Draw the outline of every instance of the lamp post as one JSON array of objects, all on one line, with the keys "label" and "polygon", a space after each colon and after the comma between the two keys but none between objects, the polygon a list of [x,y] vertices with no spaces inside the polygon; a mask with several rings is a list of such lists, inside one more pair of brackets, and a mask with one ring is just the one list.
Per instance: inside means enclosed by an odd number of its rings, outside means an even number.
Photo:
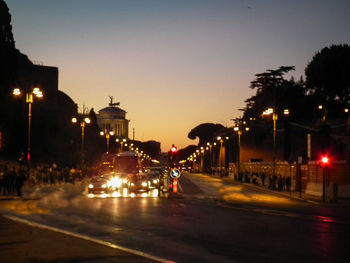
[{"label": "lamp post", "polygon": [[220,141],[219,156],[219,169],[221,173],[222,159],[222,145],[223,141],[221,137],[219,135],[217,138],[217,141]]},{"label": "lamp post", "polygon": [[326,107],[323,107],[325,106],[321,104],[319,105],[318,106],[318,110],[321,111],[322,116],[321,118],[322,122],[325,122],[327,117],[328,112],[327,111]]},{"label": "lamp post", "polygon": [[114,134],[114,132],[112,131],[100,131],[100,135],[103,136],[105,136],[106,140],[106,154],[109,154],[110,142],[110,136],[113,136]]},{"label": "lamp post", "polygon": [[[241,149],[240,151],[241,137],[242,133],[243,133],[241,129],[240,131],[240,127],[236,126],[235,128],[234,126],[234,131],[237,132],[238,138],[238,146],[237,163],[237,174],[239,177],[240,171],[240,162],[241,158],[240,155]],[[245,129],[244,129],[246,132],[249,131],[249,127],[245,127]]]},{"label": "lamp post", "polygon": [[[263,115],[271,115],[272,113],[273,127],[273,176],[277,175],[276,174],[276,136],[276,132],[278,115],[275,109],[271,108],[267,108],[263,113]],[[290,114],[289,109],[284,109],[282,113],[286,116]]]},{"label": "lamp post", "polygon": [[[91,121],[88,117],[84,117],[81,121],[80,119],[81,133],[81,160],[82,164],[84,164],[85,158],[85,139],[85,128],[86,124],[90,124],[91,122]],[[72,123],[77,123],[78,121],[79,120],[75,117],[72,118]]]},{"label": "lamp post", "polygon": [[208,141],[207,143],[207,147],[206,147],[208,151],[208,147],[209,149],[209,161],[210,173],[212,169],[212,146]]},{"label": "lamp post", "polygon": [[[31,120],[32,114],[31,112],[32,104],[34,101],[34,96],[38,98],[42,98],[43,96],[43,94],[39,87],[34,87],[30,92],[26,92],[26,103],[28,103],[28,135],[27,154],[27,159],[28,165],[30,165],[31,157]],[[15,88],[13,91],[13,95],[16,96],[20,96],[22,92],[19,88]]]},{"label": "lamp post", "polygon": [[121,144],[120,151],[121,153],[123,150],[123,144],[124,144],[128,141],[125,139],[121,139],[117,138],[116,141],[117,142]]},{"label": "lamp post", "polygon": [[200,171],[203,172],[204,160],[204,148],[202,145],[200,148],[200,158],[201,156],[200,163]]}]

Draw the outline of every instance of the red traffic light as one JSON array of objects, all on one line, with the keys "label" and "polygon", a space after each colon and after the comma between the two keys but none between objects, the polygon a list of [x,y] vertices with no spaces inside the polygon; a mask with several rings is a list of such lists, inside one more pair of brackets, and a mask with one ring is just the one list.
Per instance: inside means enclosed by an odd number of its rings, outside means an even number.
[{"label": "red traffic light", "polygon": [[320,162],[320,163],[322,166],[326,166],[329,165],[330,160],[328,156],[322,156]]},{"label": "red traffic light", "polygon": [[174,153],[177,151],[177,147],[173,145],[171,148],[171,152]]}]

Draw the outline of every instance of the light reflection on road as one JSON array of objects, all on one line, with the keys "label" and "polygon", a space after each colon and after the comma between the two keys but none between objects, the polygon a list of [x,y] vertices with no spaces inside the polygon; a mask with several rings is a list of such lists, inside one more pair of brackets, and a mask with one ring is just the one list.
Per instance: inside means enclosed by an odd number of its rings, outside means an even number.
[{"label": "light reflection on road", "polygon": [[139,198],[152,198],[159,197],[159,190],[157,189],[150,189],[149,191],[139,192],[129,192],[127,188],[123,188],[115,191],[111,193],[105,194],[107,193],[99,194],[93,194],[91,193],[87,194],[87,197],[90,198],[118,198],[122,197]]},{"label": "light reflection on road", "polygon": [[242,186],[228,186],[226,187],[222,187],[222,189],[220,189],[220,193],[223,195],[223,199],[227,202],[237,201],[252,202],[273,203],[283,203],[287,204],[292,202],[291,200],[285,197],[277,196],[273,194],[253,192],[244,190]]}]

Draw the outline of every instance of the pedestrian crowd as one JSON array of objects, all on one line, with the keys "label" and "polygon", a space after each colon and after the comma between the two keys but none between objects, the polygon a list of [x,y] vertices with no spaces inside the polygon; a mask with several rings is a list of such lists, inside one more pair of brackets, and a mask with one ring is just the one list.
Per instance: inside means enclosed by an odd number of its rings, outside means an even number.
[{"label": "pedestrian crowd", "polygon": [[27,178],[27,174],[26,172],[22,167],[20,168],[14,165],[4,164],[0,164],[0,193],[2,193],[2,195],[9,195],[15,193],[17,193],[18,196],[22,196],[22,188]]},{"label": "pedestrian crowd", "polygon": [[22,189],[25,183],[31,186],[37,186],[54,185],[68,183],[74,184],[76,180],[81,181],[87,173],[87,168],[79,169],[67,167],[60,167],[56,164],[48,165],[40,165],[30,168],[25,165],[11,164],[8,162],[4,163],[0,163],[0,195],[10,195],[17,194],[18,196],[22,196]]},{"label": "pedestrian crowd", "polygon": [[250,173],[246,171],[238,174],[237,179],[238,181],[246,183],[251,183],[255,185],[260,185],[264,186],[267,185],[269,189],[273,190],[284,191],[290,191],[291,189],[291,178],[292,177],[279,174],[277,175],[273,175],[267,176],[264,172],[260,174],[258,173]]},{"label": "pedestrian crowd", "polygon": [[230,175],[228,174],[231,173],[231,168],[219,167],[214,167],[212,168],[211,169],[211,174],[214,175],[222,177],[226,177]]}]

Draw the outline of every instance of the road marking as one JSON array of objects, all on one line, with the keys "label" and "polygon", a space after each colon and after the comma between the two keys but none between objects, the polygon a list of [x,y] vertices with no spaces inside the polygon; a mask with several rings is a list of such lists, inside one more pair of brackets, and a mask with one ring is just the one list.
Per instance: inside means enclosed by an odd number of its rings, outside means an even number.
[{"label": "road marking", "polygon": [[146,258],[159,262],[164,263],[177,263],[174,261],[155,256],[149,254],[141,251],[124,247],[105,241],[72,232],[54,227],[38,223],[24,219],[11,215],[7,215],[3,214],[4,217],[14,221],[26,224],[31,226],[49,230],[52,231],[64,234],[70,236],[82,239],[106,246],[111,248],[118,249],[125,252]]}]

